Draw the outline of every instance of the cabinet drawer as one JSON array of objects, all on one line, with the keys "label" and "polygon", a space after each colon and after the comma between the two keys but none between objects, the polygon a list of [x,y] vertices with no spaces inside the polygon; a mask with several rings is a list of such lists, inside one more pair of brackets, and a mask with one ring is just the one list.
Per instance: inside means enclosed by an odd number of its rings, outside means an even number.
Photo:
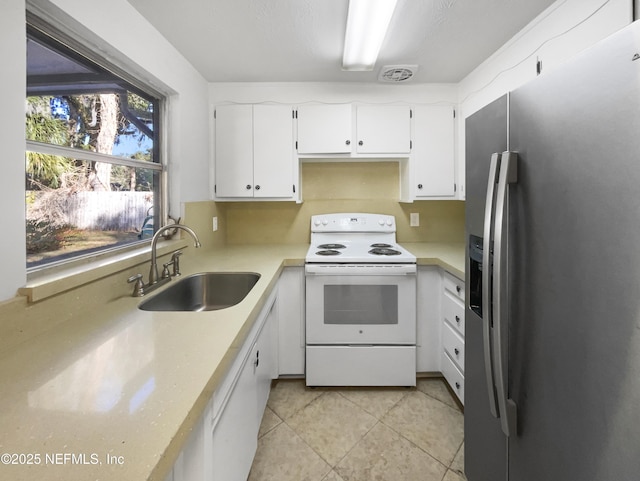
[{"label": "cabinet drawer", "polygon": [[448,323],[444,323],[442,334],[442,344],[444,349],[457,366],[460,371],[464,374],[464,365],[465,351],[464,340]]},{"label": "cabinet drawer", "polygon": [[458,369],[447,353],[443,350],[441,354],[442,356],[441,363],[442,373],[462,404],[464,405],[464,376]]},{"label": "cabinet drawer", "polygon": [[452,326],[464,337],[465,333],[464,304],[460,302],[460,301],[447,291],[444,293],[442,304],[442,312],[444,320]]},{"label": "cabinet drawer", "polygon": [[443,282],[445,290],[451,292],[454,297],[460,300],[464,305],[465,299],[465,290],[464,281],[461,280],[452,275],[447,272],[444,272],[444,277]]}]

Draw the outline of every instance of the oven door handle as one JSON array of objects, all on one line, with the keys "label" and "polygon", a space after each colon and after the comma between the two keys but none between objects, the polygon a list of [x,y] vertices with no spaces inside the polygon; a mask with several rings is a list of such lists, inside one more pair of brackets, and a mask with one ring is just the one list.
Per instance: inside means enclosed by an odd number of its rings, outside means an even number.
[{"label": "oven door handle", "polygon": [[367,275],[384,276],[416,275],[417,269],[415,264],[400,264],[396,265],[372,264],[317,264],[305,264],[305,275],[321,275],[325,276],[338,275],[346,275],[363,276]]}]

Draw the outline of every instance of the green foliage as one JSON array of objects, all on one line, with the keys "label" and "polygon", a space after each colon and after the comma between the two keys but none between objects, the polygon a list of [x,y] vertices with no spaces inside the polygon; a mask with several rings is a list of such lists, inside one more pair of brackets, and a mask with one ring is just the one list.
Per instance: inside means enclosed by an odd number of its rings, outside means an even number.
[{"label": "green foliage", "polygon": [[69,226],[59,227],[54,227],[48,222],[28,219],[26,223],[26,248],[28,254],[33,254],[57,250],[63,247],[65,243],[65,232]]},{"label": "green foliage", "polygon": [[[26,134],[27,140],[63,145],[68,145],[68,129],[64,122],[51,116],[48,97],[27,97]],[[74,165],[72,160],[64,157],[34,152],[27,152],[26,159],[26,173],[30,179],[40,184],[55,188],[59,187],[62,175],[71,171]]]},{"label": "green foliage", "polygon": [[127,99],[129,110],[137,116],[140,120],[149,122],[153,120],[153,104],[151,101],[147,100],[132,92],[127,92]]}]

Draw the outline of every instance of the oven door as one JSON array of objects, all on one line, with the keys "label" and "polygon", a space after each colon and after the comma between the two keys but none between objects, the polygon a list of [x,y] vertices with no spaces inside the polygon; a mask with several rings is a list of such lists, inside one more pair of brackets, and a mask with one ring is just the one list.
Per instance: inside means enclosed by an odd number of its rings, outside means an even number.
[{"label": "oven door", "polygon": [[360,345],[365,344],[414,345],[416,340],[416,266],[412,264],[387,265],[383,264],[359,265],[307,264],[305,268],[306,276],[306,340],[308,345]]}]

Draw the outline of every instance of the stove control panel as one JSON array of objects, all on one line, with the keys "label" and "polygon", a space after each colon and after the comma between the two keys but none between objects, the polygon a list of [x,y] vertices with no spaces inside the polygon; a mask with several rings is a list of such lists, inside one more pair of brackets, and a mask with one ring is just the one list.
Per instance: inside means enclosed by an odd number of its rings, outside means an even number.
[{"label": "stove control panel", "polygon": [[316,215],[311,217],[311,232],[395,232],[395,220],[394,216],[379,214],[369,214],[357,213],[353,214],[347,213],[339,213],[335,214],[330,214]]}]

